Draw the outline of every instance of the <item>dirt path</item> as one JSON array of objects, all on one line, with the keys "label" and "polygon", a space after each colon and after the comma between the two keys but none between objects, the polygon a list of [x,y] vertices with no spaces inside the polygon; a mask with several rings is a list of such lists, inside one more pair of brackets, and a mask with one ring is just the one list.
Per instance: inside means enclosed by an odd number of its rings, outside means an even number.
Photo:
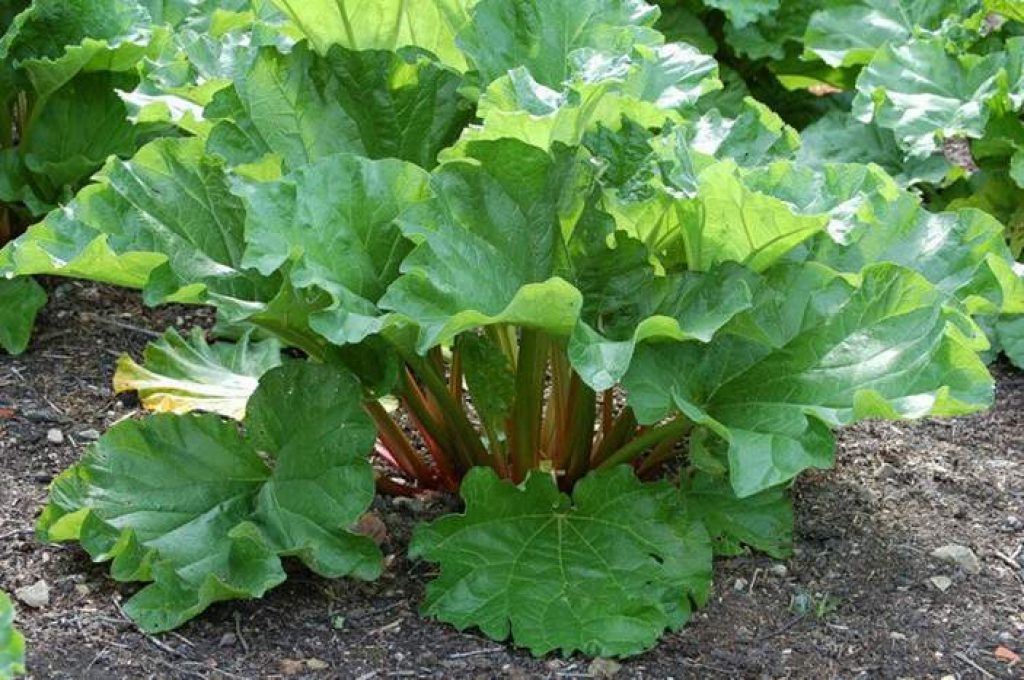
[{"label": "dirt path", "polygon": [[[999,367],[998,403],[993,412],[972,418],[907,425],[874,422],[843,433],[837,470],[803,477],[797,488],[797,555],[783,564],[759,556],[718,562],[713,600],[683,632],[667,636],[658,649],[624,663],[616,678],[1023,678],[1024,662],[1011,664],[994,656],[999,647],[1024,656],[1024,374]],[[31,352],[17,359],[0,355],[0,588],[9,591],[44,579],[51,588],[50,604],[38,610],[20,606],[19,623],[27,637],[32,678],[470,678],[592,678],[601,670],[580,659],[534,659],[525,653],[418,617],[415,611],[429,567],[403,558],[403,548],[413,523],[437,511],[379,500],[378,509],[391,533],[385,548],[394,557],[381,581],[371,584],[323,580],[297,568],[288,582],[262,601],[218,605],[176,633],[153,638],[141,635],[120,613],[117,603],[133,589],[115,585],[75,547],[40,546],[30,532],[51,478],[76,459],[91,437],[137,408],[131,398],[114,398],[109,386],[117,354],[141,351],[151,332],[182,321],[205,321],[192,310],[143,310],[134,295],[78,283],[62,283],[43,317]],[[929,556],[933,549],[953,542],[971,547],[981,559],[981,572],[973,575]],[[951,581],[944,592],[929,579],[944,576]],[[62,444],[47,439],[53,428],[62,432]]]}]

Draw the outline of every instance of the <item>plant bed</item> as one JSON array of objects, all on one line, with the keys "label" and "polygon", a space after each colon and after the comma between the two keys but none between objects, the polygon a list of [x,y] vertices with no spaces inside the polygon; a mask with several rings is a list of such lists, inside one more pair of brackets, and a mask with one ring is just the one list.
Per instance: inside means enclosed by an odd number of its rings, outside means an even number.
[{"label": "plant bed", "polygon": [[[716,561],[711,606],[680,633],[666,636],[656,649],[625,662],[618,678],[757,677],[845,677],[861,671],[868,677],[935,677],[976,672],[955,655],[962,654],[998,677],[1011,677],[1015,670],[991,656],[999,645],[1021,652],[1020,576],[995,554],[1012,554],[1024,540],[1024,532],[1008,530],[1006,516],[1019,513],[1024,482],[1024,378],[1017,372],[997,367],[998,389],[993,411],[968,418],[907,424],[874,423],[854,427],[840,435],[837,469],[803,477],[796,487],[796,556],[783,562],[756,555]],[[0,357],[1,394],[15,416],[0,420],[0,536],[0,589],[10,592],[43,579],[51,586],[51,603],[38,611],[19,605],[18,623],[26,635],[33,678],[266,677],[298,668],[289,661],[322,660],[328,670],[299,672],[295,677],[357,677],[373,671],[416,677],[548,677],[587,672],[589,660],[581,658],[535,660],[526,652],[419,617],[415,612],[432,569],[404,558],[404,546],[414,524],[451,510],[446,504],[426,506],[382,499],[373,506],[389,530],[384,552],[394,556],[378,583],[325,580],[291,564],[289,581],[262,600],[217,604],[199,619],[152,642],[125,619],[113,601],[123,602],[136,588],[114,585],[80,548],[42,545],[29,534],[7,535],[31,527],[52,477],[79,457],[85,444],[78,433],[104,427],[139,408],[132,396],[113,397],[110,387],[117,353],[140,353],[147,336],[99,322],[68,323],[87,312],[159,333],[176,322],[182,309],[144,310],[135,295],[91,285],[66,285],[43,315],[32,351],[20,358]],[[982,559],[982,574],[968,575],[928,557],[933,549],[952,541],[971,546]],[[809,593],[813,611],[827,595],[838,601],[802,616],[792,610],[792,600]],[[954,585],[943,594],[928,583],[929,577],[950,576]],[[61,446],[47,442],[47,430],[57,427],[68,437]],[[788,567],[785,577],[771,572],[780,562]]]}]

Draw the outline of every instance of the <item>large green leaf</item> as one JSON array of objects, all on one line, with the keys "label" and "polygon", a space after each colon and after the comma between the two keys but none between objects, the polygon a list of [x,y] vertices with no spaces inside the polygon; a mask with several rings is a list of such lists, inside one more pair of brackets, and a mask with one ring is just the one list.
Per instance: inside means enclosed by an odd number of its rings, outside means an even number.
[{"label": "large green leaf", "polygon": [[14,617],[15,611],[9,596],[4,592],[0,590],[0,678],[5,680],[17,677],[26,672],[25,663],[25,645],[24,638],[20,632],[14,628]]},{"label": "large green leaf", "polygon": [[129,83],[131,79],[114,74],[102,72],[78,75],[50,96],[45,105],[36,112],[19,145],[26,167],[37,176],[34,181],[51,187],[50,196],[53,200],[63,198],[60,192],[65,186],[76,186],[83,182],[112,155],[128,156],[135,151],[137,132],[127,119],[125,106],[114,90]]},{"label": "large green leaf", "polygon": [[7,58],[26,71],[39,97],[45,97],[58,89],[81,71],[126,71],[134,67],[144,56],[157,49],[148,12],[139,3],[126,0],[35,0],[29,9],[18,16],[9,30],[0,40],[0,60]]},{"label": "large green leaf", "polygon": [[151,303],[170,301],[191,302],[214,301],[223,306],[244,306],[272,297],[280,283],[241,268],[245,211],[241,200],[231,193],[222,162],[204,154],[202,139],[164,139],[146,145],[130,161],[112,160],[98,176],[100,183],[83,190],[67,208],[50,214],[44,222],[31,228],[0,255],[0,270],[18,274],[52,273],[145,288],[146,300]]},{"label": "large green leaf", "polygon": [[1007,84],[1000,79],[1005,54],[997,53],[982,56],[970,54],[956,55],[947,53],[943,39],[931,38],[880,49],[858,78],[856,98],[853,103],[853,114],[863,122],[873,122],[894,132],[898,144],[913,155],[925,156],[941,148],[941,140],[959,136],[978,138],[983,137],[989,116],[989,102],[1002,93]]},{"label": "large green leaf", "polygon": [[915,35],[939,28],[943,20],[951,16],[966,16],[976,3],[965,0],[848,0],[844,2],[833,2],[811,16],[804,39],[806,51],[833,66],[867,64],[882,45],[899,45],[908,41]]},{"label": "large green leaf", "polygon": [[831,428],[869,417],[902,418],[970,413],[991,403],[993,383],[980,359],[948,328],[959,319],[945,308],[946,297],[920,275],[896,265],[882,264],[865,268],[857,286],[831,270],[815,265],[779,266],[767,273],[768,284],[751,310],[740,315],[709,346],[692,343],[640,348],[624,383],[640,422],[651,423],[681,411],[727,451],[731,485],[741,498],[787,481],[807,467],[830,467],[833,455]]},{"label": "large green leaf", "polygon": [[281,345],[275,338],[255,342],[247,333],[237,343],[221,342],[210,345],[206,340],[202,329],[195,328],[187,339],[172,329],[146,347],[141,365],[125,354],[119,359],[114,379],[115,392],[137,391],[142,403],[148,410],[181,414],[197,411],[211,412],[241,420],[244,416],[248,400],[257,388],[260,377],[281,363]]},{"label": "large green leaf", "polygon": [[[744,268],[731,263],[706,271],[659,277],[651,276],[649,267],[633,262],[621,252],[625,246],[596,254],[588,264],[591,271],[580,271],[580,285],[584,294],[582,318],[570,337],[568,352],[573,367],[585,382],[598,392],[609,389],[619,382],[628,369],[638,345],[648,339],[710,342],[718,331],[736,315],[751,306],[758,278]],[[638,256],[646,260],[648,251],[639,248]],[[596,283],[588,285],[587,277],[592,277]]]},{"label": "large green leaf", "polygon": [[476,468],[464,480],[461,493],[466,503],[466,512],[418,527],[409,550],[412,556],[440,563],[440,576],[428,586],[423,611],[463,629],[474,625],[496,640],[511,638],[537,655],[560,649],[566,655],[579,651],[592,656],[627,656],[651,647],[665,629],[676,629],[688,620],[693,602],[701,604],[708,596],[711,574],[711,545],[703,526],[684,511],[678,490],[666,483],[642,484],[628,468],[620,467],[593,473],[576,484],[572,499],[560,493],[552,477],[534,472],[520,488],[501,480],[490,469]]},{"label": "large green leaf", "polygon": [[797,159],[802,164],[819,167],[831,163],[874,163],[883,168],[902,185],[908,186],[922,182],[940,182],[950,170],[950,164],[943,156],[938,154],[923,158],[909,158],[897,142],[892,131],[872,123],[862,123],[847,112],[830,112],[801,131],[801,144]]},{"label": "large green leaf", "polygon": [[579,219],[579,201],[590,181],[589,172],[573,152],[561,147],[554,156],[517,140],[471,142],[466,149],[467,159],[443,164],[434,173],[430,182],[436,197],[409,209],[399,220],[405,235],[420,243],[402,263],[403,275],[393,283],[379,304],[415,321],[420,327],[418,346],[422,351],[476,326],[503,322],[533,327],[566,336],[577,321],[582,296],[561,274],[569,277],[565,234],[572,234]]},{"label": "large green leaf", "polygon": [[763,271],[799,245],[824,229],[829,221],[826,215],[801,214],[783,201],[747,187],[738,168],[730,160],[707,167],[697,178],[697,201],[699,209],[688,214],[682,221],[681,227],[690,268],[704,271],[717,263],[728,261],[739,262],[756,271]]},{"label": "large green leaf", "polygon": [[47,295],[41,286],[28,276],[11,279],[0,278],[0,347],[12,354],[19,354],[27,348],[36,316],[47,300]]},{"label": "large green leaf", "polygon": [[[42,538],[52,541],[79,540],[96,561],[110,561],[113,578],[128,581],[153,581],[125,603],[125,610],[148,632],[174,629],[216,601],[258,596],[286,579],[279,555],[296,555],[312,570],[329,577],[374,578],[380,571],[380,554],[373,541],[349,531],[368,506],[374,493],[373,472],[367,456],[376,435],[371,422],[362,410],[359,386],[352,377],[328,367],[304,362],[289,364],[266,375],[250,402],[244,438],[235,424],[211,415],[155,415],[141,421],[126,421],[110,429],[82,460],[55,480],[49,503],[38,524]],[[272,467],[263,461],[261,452],[274,458]]]},{"label": "large green leaf", "polygon": [[746,545],[780,559],[791,555],[794,529],[794,510],[785,488],[777,487],[743,498],[738,498],[726,479],[699,472],[684,483],[683,494],[689,513],[702,521],[710,534],[716,555],[734,556],[742,554]]},{"label": "large green leaf", "polygon": [[461,70],[466,68],[465,56],[456,48],[455,38],[457,31],[469,20],[468,12],[477,0],[273,0],[274,4],[287,14],[320,53],[326,54],[332,45],[339,45],[354,50],[394,50],[406,46],[420,47],[436,54],[442,62]]},{"label": "large green leaf", "polygon": [[703,95],[721,86],[717,78],[717,66],[714,59],[687,45],[671,44],[653,47],[638,46],[627,56],[610,57],[597,53],[577,54],[565,85],[557,91],[537,82],[526,67],[517,67],[492,82],[481,96],[477,113],[481,123],[468,129],[462,140],[496,139],[510,136],[548,150],[555,141],[570,145],[579,145],[585,133],[598,127],[617,128],[623,116],[645,127],[659,127],[671,120],[682,120],[682,111],[691,106]]},{"label": "large green leaf", "polygon": [[429,168],[435,164],[437,152],[452,142],[472,113],[457,91],[462,82],[458,74],[431,61],[427,55],[412,49],[396,53],[377,50],[355,51],[336,46],[322,57],[301,44],[285,55],[270,47],[262,49],[249,69],[236,77],[233,88],[219,92],[204,114],[210,119],[226,119],[211,132],[210,150],[224,156],[232,165],[255,162],[268,152],[279,156],[287,169],[296,169],[319,158],[341,152],[355,153],[373,158],[397,157]]},{"label": "large green leaf", "polygon": [[253,184],[244,193],[249,206],[246,236],[248,244],[243,263],[269,276],[291,260],[288,275],[296,288],[318,287],[331,295],[334,304],[311,315],[308,322],[313,329],[336,344],[354,343],[380,330],[383,320],[376,304],[399,273],[399,266],[412,247],[394,221],[406,208],[429,197],[427,173],[414,165],[394,159],[372,160],[352,155],[344,154],[324,157],[277,182]]},{"label": "large green leaf", "polygon": [[655,45],[663,41],[662,36],[651,28],[658,15],[658,9],[640,0],[478,0],[472,14],[472,22],[463,27],[458,36],[458,43],[479,73],[483,84],[488,84],[515,68],[524,67],[538,84],[557,89],[571,74],[572,52],[586,48],[609,55],[627,55],[636,44]]}]

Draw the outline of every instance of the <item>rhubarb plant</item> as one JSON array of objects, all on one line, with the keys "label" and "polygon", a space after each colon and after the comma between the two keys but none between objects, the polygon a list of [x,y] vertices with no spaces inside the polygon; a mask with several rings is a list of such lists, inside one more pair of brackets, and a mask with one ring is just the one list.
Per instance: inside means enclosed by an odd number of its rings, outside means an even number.
[{"label": "rhubarb plant", "polygon": [[[116,425],[55,483],[39,529],[45,540],[77,541],[118,580],[149,582],[125,607],[151,633],[178,626],[215,601],[259,596],[285,578],[279,558],[294,555],[319,575],[371,578],[383,568],[377,548],[356,529],[374,494],[460,493],[465,510],[418,527],[410,555],[439,565],[423,602],[423,613],[533,651],[625,656],[650,648],[666,630],[676,630],[710,597],[713,556],[759,550],[784,558],[794,533],[787,489],[802,471],[834,464],[834,430],[866,418],[902,419],[972,413],[991,403],[993,383],[980,354],[990,347],[979,320],[1024,312],[1024,293],[998,219],[974,207],[934,213],[877,164],[806,161],[797,132],[761,102],[729,90],[730,77],[642,0],[278,2],[273,19],[259,20],[260,43],[207,79],[209,61],[180,55],[153,69],[145,87],[166,87],[151,115],[176,126],[180,135],[149,142],[129,159],[111,158],[85,189],[0,252],[3,273],[72,276],[139,288],[147,303],[209,304],[218,310],[217,339],[168,333],[139,362],[122,359],[116,383],[162,413]],[[204,53],[232,54],[233,36],[225,34]],[[206,98],[201,108],[174,108],[187,96]]]},{"label": "rhubarb plant", "polygon": [[[7,242],[54,208],[67,203],[111,155],[128,158],[150,139],[195,130],[197,115],[215,91],[226,83],[231,70],[265,40],[286,43],[287,37],[263,33],[263,25],[274,21],[275,13],[244,0],[229,2],[137,2],[133,0],[6,0],[0,3],[0,245]],[[25,350],[36,314],[46,301],[43,289],[28,278],[0,280],[0,348],[14,354]]]}]

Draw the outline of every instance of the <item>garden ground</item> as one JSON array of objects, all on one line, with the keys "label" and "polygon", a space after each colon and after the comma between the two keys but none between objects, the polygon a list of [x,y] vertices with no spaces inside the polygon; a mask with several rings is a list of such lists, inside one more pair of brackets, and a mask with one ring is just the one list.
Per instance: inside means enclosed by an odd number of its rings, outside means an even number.
[{"label": "garden ground", "polygon": [[[713,598],[686,629],[666,636],[656,649],[622,663],[615,678],[1024,678],[1024,374],[997,365],[998,391],[995,410],[969,418],[911,424],[869,423],[842,433],[836,470],[804,475],[796,486],[797,533],[795,557],[785,562],[754,556],[717,561]],[[413,524],[446,510],[438,505],[378,500],[374,511],[388,529],[384,547],[389,563],[383,578],[375,584],[324,580],[294,566],[290,580],[261,601],[219,604],[174,634],[143,636],[121,613],[119,604],[134,588],[115,584],[77,547],[40,545],[30,531],[53,476],[76,460],[90,440],[115,421],[139,412],[133,396],[113,396],[110,386],[116,357],[125,351],[137,355],[152,335],[171,325],[209,322],[202,312],[180,308],[145,310],[134,294],[76,282],[50,282],[53,300],[42,316],[30,351],[21,357],[0,356],[0,588],[12,592],[44,580],[50,601],[36,610],[19,603],[18,623],[28,638],[30,678],[472,678],[572,678],[608,676],[616,667],[579,658],[537,660],[522,651],[418,617],[416,610],[431,566],[407,561],[403,551]],[[969,546],[981,561],[976,575],[930,556],[933,550],[948,544]]]}]

